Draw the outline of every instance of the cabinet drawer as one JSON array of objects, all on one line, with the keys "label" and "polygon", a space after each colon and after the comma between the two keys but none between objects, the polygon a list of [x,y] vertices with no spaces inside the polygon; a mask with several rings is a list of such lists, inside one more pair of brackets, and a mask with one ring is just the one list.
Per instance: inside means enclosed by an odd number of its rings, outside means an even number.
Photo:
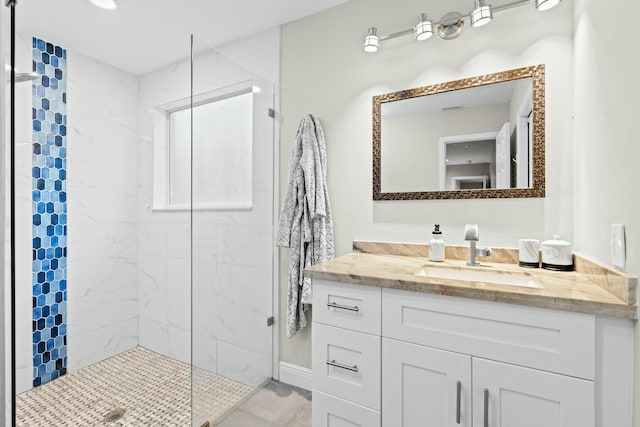
[{"label": "cabinet drawer", "polygon": [[313,389],[321,391],[376,410],[380,410],[381,344],[381,337],[313,323],[312,332],[313,353],[312,357]]},{"label": "cabinet drawer", "polygon": [[591,315],[530,307],[428,294],[423,294],[391,289],[383,289],[383,336],[457,352],[592,380],[595,376],[595,316]]},{"label": "cabinet drawer", "polygon": [[313,280],[313,320],[316,322],[372,334],[380,336],[381,326],[381,289],[377,287],[351,284],[321,280]]},{"label": "cabinet drawer", "polygon": [[313,389],[312,408],[312,417],[313,427],[380,427],[381,425],[379,412],[369,409],[323,393]]}]

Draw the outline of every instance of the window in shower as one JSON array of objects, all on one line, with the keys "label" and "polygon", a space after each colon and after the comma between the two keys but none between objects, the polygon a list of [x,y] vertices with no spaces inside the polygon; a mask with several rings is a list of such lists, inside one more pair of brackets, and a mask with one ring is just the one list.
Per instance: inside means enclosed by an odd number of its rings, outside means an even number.
[{"label": "window in shower", "polygon": [[[194,106],[191,111],[188,105],[174,105],[157,109],[154,137],[155,156],[154,209],[188,209],[192,200],[194,209],[250,209],[252,205],[252,146],[253,124],[253,94],[250,88],[244,91],[211,98],[211,94],[194,97]],[[193,128],[193,146],[191,142],[192,119],[200,125]],[[193,169],[190,163],[193,158]]]}]

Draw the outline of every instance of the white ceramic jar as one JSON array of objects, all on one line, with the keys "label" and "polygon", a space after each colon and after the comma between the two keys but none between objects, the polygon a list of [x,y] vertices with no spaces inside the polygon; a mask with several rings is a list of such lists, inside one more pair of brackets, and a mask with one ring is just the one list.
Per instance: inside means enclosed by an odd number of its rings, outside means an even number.
[{"label": "white ceramic jar", "polygon": [[540,268],[540,244],[539,240],[535,239],[519,239],[519,266],[529,268]]},{"label": "white ceramic jar", "polygon": [[541,242],[542,254],[542,268],[557,271],[574,271],[573,260],[572,244],[566,241],[560,239],[560,235],[553,235],[554,239]]}]

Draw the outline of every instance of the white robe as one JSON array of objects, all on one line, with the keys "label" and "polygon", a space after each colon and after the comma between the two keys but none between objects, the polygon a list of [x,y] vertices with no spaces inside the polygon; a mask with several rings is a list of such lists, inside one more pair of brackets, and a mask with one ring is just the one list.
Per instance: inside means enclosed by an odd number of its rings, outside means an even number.
[{"label": "white robe", "polygon": [[327,160],[324,133],[319,120],[310,114],[306,114],[301,121],[296,136],[295,146],[289,164],[289,175],[287,189],[280,217],[277,242],[278,246],[291,248],[291,255],[288,288],[287,333],[289,338],[306,326],[305,312],[312,299],[311,279],[302,277],[304,268],[333,258],[335,253],[332,218],[327,188]]}]

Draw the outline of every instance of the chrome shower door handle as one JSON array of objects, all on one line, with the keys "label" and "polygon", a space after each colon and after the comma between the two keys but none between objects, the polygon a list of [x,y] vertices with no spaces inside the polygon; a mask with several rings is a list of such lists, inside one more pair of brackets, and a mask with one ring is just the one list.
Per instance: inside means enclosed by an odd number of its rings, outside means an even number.
[{"label": "chrome shower door handle", "polygon": [[461,390],[462,386],[461,381],[457,381],[456,386],[456,423],[459,424],[461,423]]}]

